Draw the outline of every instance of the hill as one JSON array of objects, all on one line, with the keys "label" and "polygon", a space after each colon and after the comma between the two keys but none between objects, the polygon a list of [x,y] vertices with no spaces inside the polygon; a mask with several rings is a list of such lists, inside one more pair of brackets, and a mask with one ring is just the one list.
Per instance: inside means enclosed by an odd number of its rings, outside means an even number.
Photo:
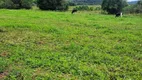
[{"label": "hill", "polygon": [[135,4],[139,1],[130,1],[132,2],[128,2],[128,4]]},{"label": "hill", "polygon": [[[73,2],[79,4],[101,4],[102,2],[102,0],[70,0]],[[128,4],[135,4],[139,1],[130,1],[132,2],[128,2]]]},{"label": "hill", "polygon": [[102,0],[71,0],[75,3],[80,4],[101,4]]}]

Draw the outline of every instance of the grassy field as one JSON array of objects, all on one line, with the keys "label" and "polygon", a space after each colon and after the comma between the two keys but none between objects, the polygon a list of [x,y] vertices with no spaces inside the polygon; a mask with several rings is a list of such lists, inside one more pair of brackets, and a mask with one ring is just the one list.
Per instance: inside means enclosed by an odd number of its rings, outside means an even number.
[{"label": "grassy field", "polygon": [[142,15],[125,15],[121,18],[115,18],[114,15],[106,15],[100,14],[93,12],[79,12],[73,15],[69,12],[55,12],[51,11],[29,10],[8,10],[2,9],[0,12],[0,79],[11,80],[138,80],[142,79]]}]

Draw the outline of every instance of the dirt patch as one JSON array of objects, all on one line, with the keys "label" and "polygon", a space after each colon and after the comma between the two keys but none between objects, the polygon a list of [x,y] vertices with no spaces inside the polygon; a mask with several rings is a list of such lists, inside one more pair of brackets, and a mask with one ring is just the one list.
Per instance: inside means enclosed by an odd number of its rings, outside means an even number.
[{"label": "dirt patch", "polygon": [[0,32],[4,32],[1,28],[0,31]]},{"label": "dirt patch", "polygon": [[3,79],[8,75],[8,71],[7,71],[0,73],[0,79]]},{"label": "dirt patch", "polygon": [[1,57],[6,57],[10,54],[6,51],[5,51],[1,53],[0,56]]},{"label": "dirt patch", "polygon": [[46,43],[43,41],[38,41],[34,43],[41,45]]},{"label": "dirt patch", "polygon": [[0,29],[0,33],[7,32],[4,30]]}]

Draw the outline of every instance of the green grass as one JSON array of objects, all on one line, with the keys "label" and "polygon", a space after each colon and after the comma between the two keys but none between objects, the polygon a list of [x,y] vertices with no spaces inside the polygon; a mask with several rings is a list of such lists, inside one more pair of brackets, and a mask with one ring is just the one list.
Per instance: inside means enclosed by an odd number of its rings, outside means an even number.
[{"label": "green grass", "polygon": [[112,15],[106,15],[100,14],[93,12],[79,12],[73,15],[69,12],[55,12],[51,11],[29,10],[6,10],[2,9],[4,10],[0,10],[0,75],[7,73],[0,79],[11,80],[22,80],[22,78],[25,80],[71,80],[69,79],[76,80],[134,80],[138,80],[142,79],[142,19],[142,15],[126,15],[122,18],[116,18]]}]

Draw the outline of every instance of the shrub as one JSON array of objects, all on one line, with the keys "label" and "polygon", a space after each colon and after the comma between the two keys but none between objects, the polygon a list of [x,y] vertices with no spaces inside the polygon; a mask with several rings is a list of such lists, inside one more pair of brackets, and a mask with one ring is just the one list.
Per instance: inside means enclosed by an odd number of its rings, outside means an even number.
[{"label": "shrub", "polygon": [[79,7],[75,7],[74,9],[82,11],[86,11],[84,10],[89,11],[93,11],[95,9],[93,7],[83,6],[77,6]]},{"label": "shrub", "polygon": [[101,10],[101,7],[96,7],[95,10]]},{"label": "shrub", "polygon": [[78,5],[73,2],[68,2],[68,5],[71,6],[75,6]]},{"label": "shrub", "polygon": [[38,7],[43,10],[63,10],[61,11],[66,10],[68,9],[68,7],[67,2],[64,0],[38,0],[37,3]]}]

